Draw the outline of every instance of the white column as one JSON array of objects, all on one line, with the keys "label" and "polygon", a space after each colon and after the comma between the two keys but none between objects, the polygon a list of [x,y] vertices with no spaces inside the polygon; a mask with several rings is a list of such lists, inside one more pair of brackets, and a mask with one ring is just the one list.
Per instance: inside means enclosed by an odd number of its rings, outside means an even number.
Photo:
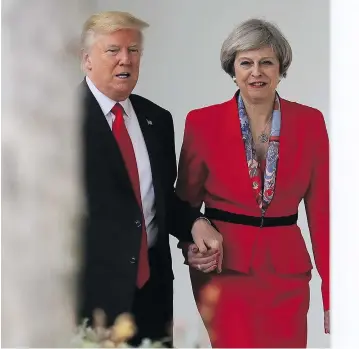
[{"label": "white column", "polygon": [[3,0],[2,8],[2,157],[2,347],[67,347],[74,326],[75,296],[75,280],[79,267],[80,254],[79,245],[79,215],[82,208],[82,191],[80,173],[80,115],[75,90],[82,78],[74,44],[78,38],[82,23],[94,8],[92,0]]}]

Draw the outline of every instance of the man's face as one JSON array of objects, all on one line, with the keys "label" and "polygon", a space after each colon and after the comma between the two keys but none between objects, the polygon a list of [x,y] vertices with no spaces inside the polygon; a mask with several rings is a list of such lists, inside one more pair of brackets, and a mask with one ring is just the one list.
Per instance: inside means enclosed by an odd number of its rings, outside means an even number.
[{"label": "man's face", "polygon": [[99,34],[95,36],[95,40],[89,52],[84,53],[84,64],[87,74],[90,79],[100,91],[110,98],[116,101],[124,100],[129,97],[135,86],[138,79],[141,54],[141,35],[139,31],[135,29],[121,29],[109,34]]}]

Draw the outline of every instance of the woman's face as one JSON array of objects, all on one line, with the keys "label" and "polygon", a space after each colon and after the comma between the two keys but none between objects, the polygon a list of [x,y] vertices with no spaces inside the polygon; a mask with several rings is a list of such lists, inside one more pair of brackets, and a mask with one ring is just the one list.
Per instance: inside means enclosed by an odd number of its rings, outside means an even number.
[{"label": "woman's face", "polygon": [[234,63],[234,67],[236,82],[241,92],[243,98],[253,103],[261,103],[266,101],[273,100],[277,86],[280,80],[280,65],[276,55],[271,47],[267,46],[259,49],[240,52],[237,53]]}]

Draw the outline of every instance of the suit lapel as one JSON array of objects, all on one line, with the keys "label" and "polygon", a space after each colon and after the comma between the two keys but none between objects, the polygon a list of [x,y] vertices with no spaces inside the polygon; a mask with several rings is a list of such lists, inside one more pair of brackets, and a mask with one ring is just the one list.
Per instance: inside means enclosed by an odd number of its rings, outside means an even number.
[{"label": "suit lapel", "polygon": [[121,153],[105,117],[96,99],[88,87],[86,81],[83,81],[82,86],[83,94],[84,92],[85,108],[84,114],[85,120],[86,136],[91,144],[91,149],[96,150],[96,156],[102,157],[106,159],[109,167],[113,171],[115,176],[119,179],[119,185],[121,185],[121,192],[136,200],[135,195],[133,191],[131,182]]}]

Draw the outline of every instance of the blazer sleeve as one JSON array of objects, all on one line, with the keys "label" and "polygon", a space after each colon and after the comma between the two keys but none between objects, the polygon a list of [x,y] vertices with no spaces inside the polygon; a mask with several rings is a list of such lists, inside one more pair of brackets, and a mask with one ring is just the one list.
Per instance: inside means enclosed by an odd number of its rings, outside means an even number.
[{"label": "blazer sleeve", "polygon": [[169,217],[170,233],[181,242],[185,242],[192,243],[193,241],[191,230],[194,223],[198,218],[204,215],[200,212],[200,208],[191,206],[189,202],[179,197],[176,193],[174,187],[177,175],[177,165],[175,149],[174,130],[172,115],[168,113],[170,117],[167,118],[168,122],[166,133],[168,138],[165,151],[169,160],[170,186],[171,184],[169,203],[170,205],[168,217]]},{"label": "blazer sleeve", "polygon": [[200,120],[196,119],[196,115],[195,112],[190,112],[187,117],[185,127],[183,142],[179,160],[178,175],[176,190],[177,195],[183,200],[188,202],[193,207],[201,208],[203,202],[205,191],[205,187],[204,185],[208,174],[206,165],[204,160],[203,143],[201,139],[201,133],[203,130]]},{"label": "blazer sleeve", "polygon": [[318,110],[310,122],[312,126],[312,137],[311,148],[313,152],[313,165],[309,188],[305,196],[304,200],[310,233],[316,267],[322,280],[322,285],[321,287],[324,310],[329,310],[330,306],[329,287],[329,252],[330,248],[329,207],[329,141],[324,119],[321,113]]}]

